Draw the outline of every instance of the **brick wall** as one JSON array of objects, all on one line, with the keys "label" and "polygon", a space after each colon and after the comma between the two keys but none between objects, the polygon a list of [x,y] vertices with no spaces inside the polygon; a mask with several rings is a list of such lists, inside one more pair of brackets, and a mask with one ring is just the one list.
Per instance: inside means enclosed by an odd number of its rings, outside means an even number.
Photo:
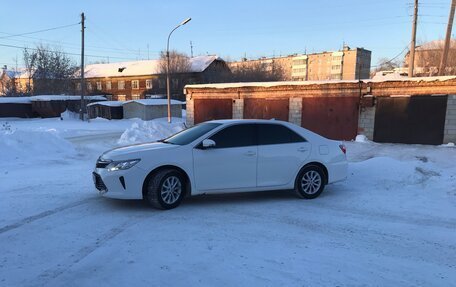
[{"label": "brick wall", "polygon": [[241,119],[243,118],[244,108],[244,99],[236,99],[234,100],[233,101],[233,113],[232,118],[235,119]]},{"label": "brick wall", "polygon": [[360,112],[358,133],[361,134],[365,135],[369,140],[373,140],[374,129],[375,119],[375,107],[363,107]]},{"label": "brick wall", "polygon": [[299,126],[301,126],[302,114],[302,98],[290,98],[289,109],[289,122],[293,123]]},{"label": "brick wall", "polygon": [[194,102],[192,99],[191,94],[187,94],[186,97],[186,125],[189,127],[194,125]]},{"label": "brick wall", "polygon": [[449,95],[447,99],[447,108],[445,121],[444,134],[444,143],[448,143],[451,142],[456,143],[456,95]]}]

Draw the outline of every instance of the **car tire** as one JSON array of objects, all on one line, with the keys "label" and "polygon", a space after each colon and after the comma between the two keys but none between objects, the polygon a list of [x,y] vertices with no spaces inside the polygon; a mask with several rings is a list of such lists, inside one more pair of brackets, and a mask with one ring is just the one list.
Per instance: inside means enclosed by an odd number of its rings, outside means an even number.
[{"label": "car tire", "polygon": [[181,173],[175,170],[171,169],[165,169],[160,171],[159,171],[149,178],[145,186],[146,187],[145,198],[144,198],[149,204],[155,208],[165,210],[174,208],[180,205],[181,202],[185,195],[185,182],[183,177]]},{"label": "car tire", "polygon": [[325,179],[325,174],[323,170],[318,166],[314,165],[310,165],[304,167],[300,172],[296,180],[295,189],[296,193],[300,198],[309,199],[313,199],[317,197],[321,194],[324,189],[326,180]]}]

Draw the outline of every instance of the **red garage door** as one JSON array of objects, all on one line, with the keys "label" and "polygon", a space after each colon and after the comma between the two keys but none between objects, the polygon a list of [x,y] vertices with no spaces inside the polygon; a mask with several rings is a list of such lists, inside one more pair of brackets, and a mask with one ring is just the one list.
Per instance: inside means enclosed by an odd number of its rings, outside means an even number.
[{"label": "red garage door", "polygon": [[200,123],[206,121],[220,119],[232,119],[232,99],[194,99],[194,120],[195,124]]},{"label": "red garage door", "polygon": [[279,120],[288,121],[289,113],[289,99],[262,99],[244,99],[244,110],[243,115],[244,119],[275,119]]},{"label": "red garage door", "polygon": [[342,140],[351,140],[356,137],[358,125],[358,113],[359,97],[313,97],[311,98],[303,98],[302,109],[302,127],[306,128],[312,131],[331,139]]}]

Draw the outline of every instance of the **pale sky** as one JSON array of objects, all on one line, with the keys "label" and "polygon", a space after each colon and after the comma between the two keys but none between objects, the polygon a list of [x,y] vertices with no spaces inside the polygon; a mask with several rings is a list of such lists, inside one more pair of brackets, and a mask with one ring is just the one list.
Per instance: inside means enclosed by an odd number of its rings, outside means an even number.
[{"label": "pale sky", "polygon": [[[193,55],[217,54],[225,59],[236,60],[245,56],[252,58],[337,50],[345,43],[351,47],[363,47],[372,51],[372,65],[376,65],[379,58],[392,58],[401,52],[410,43],[413,0],[352,0],[338,1],[334,0],[300,1],[283,0],[279,1],[223,1],[217,0],[133,1],[81,0],[77,1],[49,0],[36,1],[22,0],[18,2],[1,0],[0,27],[0,65],[16,66],[16,56],[19,67],[23,65],[21,47],[33,47],[39,43],[59,46],[64,52],[80,54],[80,26],[76,25],[80,20],[80,12],[86,12],[86,51],[88,63],[101,60],[113,62],[140,59],[157,58],[159,51],[165,49],[168,33],[185,18],[191,17],[192,21],[175,31],[171,38],[170,48],[190,54],[190,41],[193,42]],[[420,0],[420,6],[417,37],[419,42],[444,38],[451,0]],[[74,24],[70,27],[16,37],[7,37],[11,34],[21,34]],[[79,64],[80,58],[74,55],[74,62]]]}]

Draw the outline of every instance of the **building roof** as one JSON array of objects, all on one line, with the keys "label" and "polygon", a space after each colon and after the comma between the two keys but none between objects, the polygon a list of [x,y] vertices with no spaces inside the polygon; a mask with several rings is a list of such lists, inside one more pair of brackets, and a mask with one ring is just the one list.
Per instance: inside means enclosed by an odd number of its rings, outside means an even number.
[{"label": "building roof", "polygon": [[[222,89],[233,88],[256,87],[261,87],[266,88],[270,87],[291,86],[323,85],[326,84],[337,84],[344,83],[348,84],[359,83],[359,80],[324,80],[320,81],[287,81],[265,82],[249,82],[231,83],[209,84],[204,84],[186,85],[184,89],[190,89],[194,88],[201,89]],[[404,82],[408,81],[413,82],[425,82],[440,81],[442,82],[452,80],[456,80],[456,76],[437,76],[435,77],[412,77],[414,78],[404,77],[383,78],[375,79],[363,79],[360,81],[364,83],[375,82],[383,82],[400,81]]]},{"label": "building roof", "polygon": [[[93,64],[85,66],[85,78],[91,78],[129,76],[138,76],[155,75],[160,74],[160,60],[143,60],[139,61],[120,62],[105,64]],[[220,60],[219,56],[198,56],[189,59],[191,65],[190,72],[203,72],[211,64],[216,60]]]},{"label": "building roof", "polygon": [[29,77],[29,72],[25,69],[19,69],[17,70],[3,70],[7,77],[10,78],[21,78],[28,79]]},{"label": "building roof", "polygon": [[[167,99],[140,99],[136,100],[126,101],[125,104],[133,102],[148,106],[155,105],[167,105]],[[182,105],[183,103],[183,102],[175,100],[171,100],[170,104],[173,105]]]},{"label": "building roof", "polygon": [[[417,47],[416,50],[432,50],[443,49],[445,42],[444,40],[436,40],[428,42],[427,42]],[[456,41],[455,39],[451,39],[450,43],[450,47],[453,49],[456,49]]]}]

